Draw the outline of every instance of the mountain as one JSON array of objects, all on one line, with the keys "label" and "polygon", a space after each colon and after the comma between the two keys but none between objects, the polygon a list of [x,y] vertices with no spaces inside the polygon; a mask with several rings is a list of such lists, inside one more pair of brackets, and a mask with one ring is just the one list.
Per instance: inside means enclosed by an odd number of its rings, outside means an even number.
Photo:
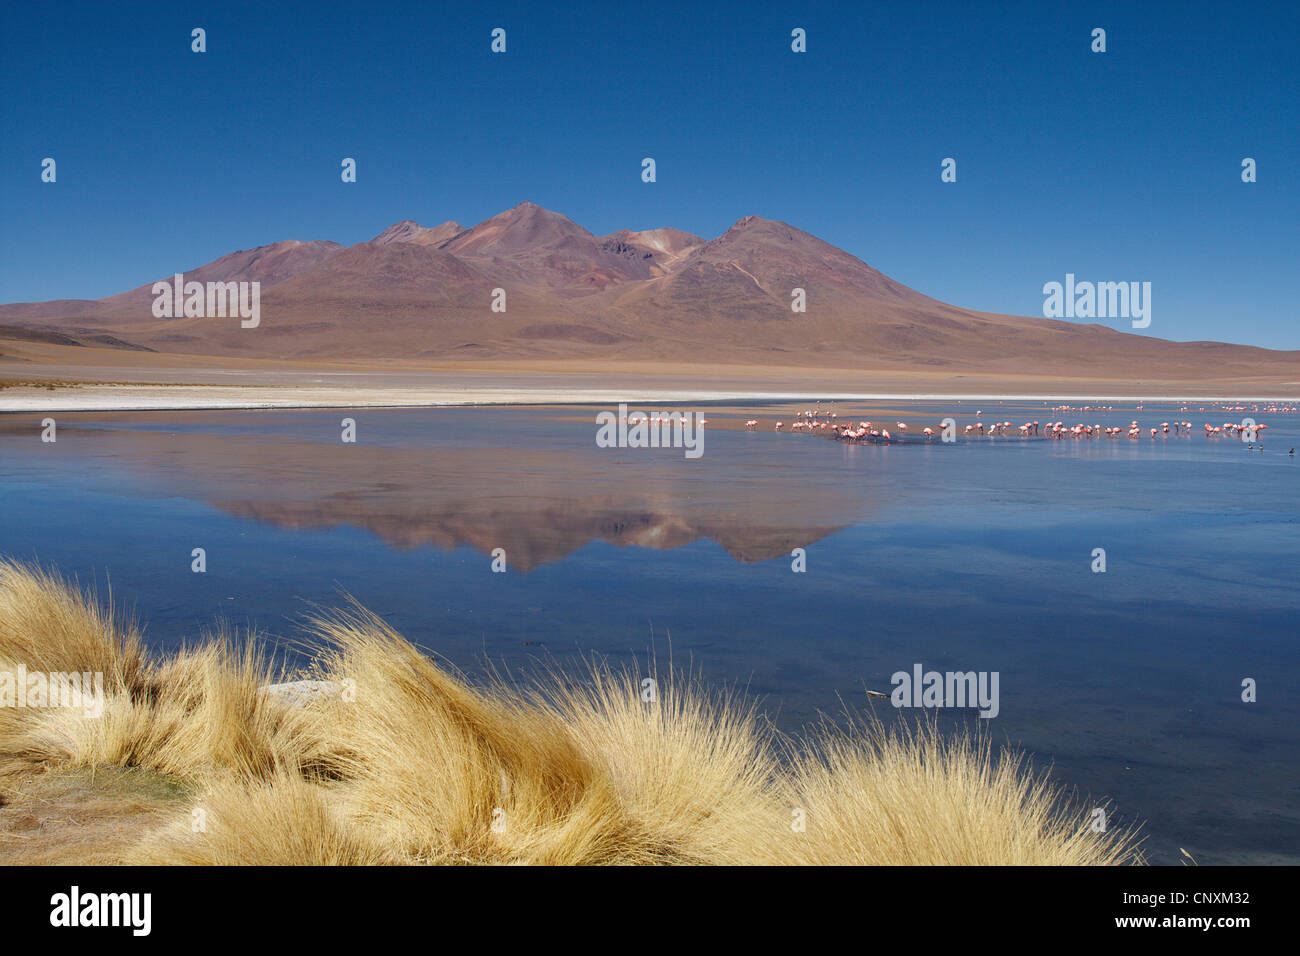
[{"label": "mountain", "polygon": [[436,227],[430,228],[422,226],[411,220],[404,220],[390,227],[370,241],[375,245],[387,245],[395,243],[412,243],[437,247],[465,232],[464,227],[453,221],[448,221]]},{"label": "mountain", "polygon": [[525,202],[469,229],[446,244],[445,250],[504,283],[565,298],[593,294],[614,285],[651,278],[655,252],[612,239],[601,239],[562,215],[544,209],[530,202]]},{"label": "mountain", "polygon": [[654,275],[664,274],[677,264],[695,247],[703,244],[705,240],[695,235],[671,228],[662,228],[635,232],[626,229],[620,230],[603,238],[608,241],[625,244],[643,253],[649,252],[655,261],[651,268]]},{"label": "mountain", "polygon": [[315,269],[329,260],[344,247],[337,243],[326,240],[305,242],[290,240],[279,242],[249,250],[237,251],[198,268],[185,271],[186,279],[205,282],[212,280],[229,281],[259,281],[265,289]]},{"label": "mountain", "polygon": [[[567,217],[526,201],[468,229],[450,221],[431,228],[403,219],[368,241],[345,248],[336,243],[287,241],[236,252],[184,272],[188,280],[261,282],[261,322],[255,330],[223,318],[154,318],[152,283],[103,299],[0,305],[0,344],[40,341],[78,349],[143,349],[189,355],[330,361],[578,360],[896,371],[922,370],[957,380],[968,374],[1050,374],[1060,381],[1089,379],[1143,381],[1157,372],[1164,381],[1300,381],[1300,354],[1210,342],[1176,343],[1093,324],[985,313],[939,302],[888,277],[854,256],[784,222],[746,215],[712,241],[670,227],[597,236]],[[792,297],[802,294],[807,309],[792,311]]]},{"label": "mountain", "polygon": [[[345,247],[328,240],[307,241],[286,240],[248,250],[237,250],[201,266],[180,270],[188,281],[259,281],[264,291],[298,275],[314,271]],[[113,326],[156,323],[152,310],[154,281],[172,281],[170,274],[117,295],[98,300],[59,300],[41,303],[22,303],[0,306],[0,314],[17,323],[31,322],[63,328],[59,323],[71,319],[101,319]]]},{"label": "mountain", "polygon": [[[710,315],[735,324],[734,332],[742,336],[752,335],[754,323],[773,324],[778,332],[775,342],[793,347],[810,327],[836,339],[862,329],[853,323],[873,306],[886,307],[940,305],[888,278],[855,257],[784,223],[747,215],[717,239],[687,248],[659,282],[642,284],[619,298],[624,307],[693,326],[700,315]],[[792,294],[802,288],[808,301],[808,313],[795,313],[792,309]]]}]

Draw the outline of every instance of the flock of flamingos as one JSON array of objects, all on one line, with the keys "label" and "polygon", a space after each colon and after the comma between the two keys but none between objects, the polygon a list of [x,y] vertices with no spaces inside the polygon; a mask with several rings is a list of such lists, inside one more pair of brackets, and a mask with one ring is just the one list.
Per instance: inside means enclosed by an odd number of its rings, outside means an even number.
[{"label": "flock of flamingos", "polygon": [[[963,435],[998,436],[1043,437],[1056,440],[1105,438],[1114,439],[1124,436],[1132,440],[1140,439],[1145,432],[1153,440],[1161,436],[1189,437],[1193,431],[1193,423],[1186,421],[1163,421],[1156,427],[1142,428],[1135,419],[1127,426],[1104,427],[1100,425],[1080,423],[1068,426],[1062,421],[1048,422],[1028,421],[1018,425],[1010,421],[983,422],[977,419],[984,413],[976,411],[977,421],[964,426]],[[820,402],[817,408],[798,413],[788,432],[808,433],[851,443],[889,443],[902,440],[908,433],[909,425],[901,420],[895,423],[896,433],[892,433],[884,423],[840,421],[834,411],[820,409]],[[1220,425],[1203,424],[1203,433],[1208,439],[1226,436],[1258,442],[1262,450],[1263,432],[1268,426],[1247,420],[1240,423],[1226,421]],[[924,426],[919,430],[926,441],[944,433],[944,423],[936,427]],[[1270,406],[1256,411],[1295,412],[1300,409],[1288,406]],[[748,430],[757,430],[760,423],[756,418],[745,423]],[[781,433],[786,427],[786,422],[776,421],[774,430]],[[1085,406],[1083,410],[1109,411],[1109,408]],[[955,419],[946,419],[951,430],[956,428]],[[1067,410],[1069,406],[1059,406],[1051,411]]]}]

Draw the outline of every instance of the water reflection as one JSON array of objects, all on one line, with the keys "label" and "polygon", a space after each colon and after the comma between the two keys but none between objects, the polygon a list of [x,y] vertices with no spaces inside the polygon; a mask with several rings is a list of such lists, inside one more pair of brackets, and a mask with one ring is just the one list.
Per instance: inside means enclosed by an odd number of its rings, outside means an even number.
[{"label": "water reflection", "polygon": [[[31,467],[59,455],[63,469],[103,481],[129,482],[141,494],[203,501],[230,515],[288,529],[324,529],[345,526],[366,530],[395,549],[429,545],[448,552],[466,544],[485,554],[504,547],[511,569],[526,571],[559,561],[591,542],[667,550],[710,539],[741,563],[786,556],[862,518],[867,509],[861,494],[834,467],[813,476],[796,460],[784,468],[754,461],[759,436],[717,430],[709,439],[721,452],[690,462],[673,449],[597,449],[584,423],[570,423],[568,441],[548,439],[544,447],[481,447],[491,437],[504,444],[538,438],[522,434],[502,410],[477,410],[495,426],[482,429],[475,444],[466,445],[453,412],[442,412],[452,443],[421,427],[419,447],[388,423],[371,444],[342,444],[319,413],[311,417],[264,413],[232,419],[228,413],[189,416],[163,430],[152,426],[149,418],[86,420],[62,426],[57,449],[24,443]],[[404,413],[413,428],[424,425],[417,413]]]}]

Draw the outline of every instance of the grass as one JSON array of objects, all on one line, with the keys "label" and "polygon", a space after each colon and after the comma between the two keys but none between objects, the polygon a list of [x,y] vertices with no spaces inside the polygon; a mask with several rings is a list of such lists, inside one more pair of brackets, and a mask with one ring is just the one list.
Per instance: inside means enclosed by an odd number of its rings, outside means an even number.
[{"label": "grass", "polygon": [[75,708],[0,707],[0,863],[251,864],[328,865],[419,864],[1114,864],[1142,862],[1131,833],[1091,831],[1088,812],[1013,754],[995,753],[987,737],[941,736],[931,724],[891,731],[858,717],[846,729],[825,725],[799,740],[776,733],[753,704],[682,674],[659,675],[656,700],[644,701],[638,675],[594,665],[580,676],[551,672],[522,685],[497,679],[483,688],[439,665],[378,618],[354,605],[310,622],[317,657],[297,678],[325,681],[326,692],[294,696],[264,690],[274,678],[255,642],[220,633],[165,658],[148,653],[134,624],[54,573],[0,560],[0,671],[102,672],[106,703],[98,718]]}]

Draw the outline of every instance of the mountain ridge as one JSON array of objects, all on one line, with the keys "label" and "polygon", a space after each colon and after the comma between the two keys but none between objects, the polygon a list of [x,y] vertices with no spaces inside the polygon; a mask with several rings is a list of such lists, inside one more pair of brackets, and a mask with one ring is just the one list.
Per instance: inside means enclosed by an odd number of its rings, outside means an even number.
[{"label": "mountain ridge", "polygon": [[1300,354],[1225,343],[1177,343],[1094,324],[983,312],[941,302],[888,277],[857,257],[785,222],[748,214],[711,240],[669,227],[596,235],[566,216],[526,201],[468,228],[450,220],[429,228],[411,219],[399,220],[369,240],[346,246],[327,240],[287,240],[230,253],[183,273],[188,281],[260,281],[262,321],[254,331],[222,318],[159,319],[152,314],[152,282],[103,299],[0,304],[0,326],[33,328],[162,352],[310,360],[357,359],[595,358],[600,359],[945,369],[1016,370],[1035,365],[1065,367],[1086,374],[1134,372],[1155,365],[1194,377],[1222,371],[1251,374],[1261,362],[1300,379]]}]

